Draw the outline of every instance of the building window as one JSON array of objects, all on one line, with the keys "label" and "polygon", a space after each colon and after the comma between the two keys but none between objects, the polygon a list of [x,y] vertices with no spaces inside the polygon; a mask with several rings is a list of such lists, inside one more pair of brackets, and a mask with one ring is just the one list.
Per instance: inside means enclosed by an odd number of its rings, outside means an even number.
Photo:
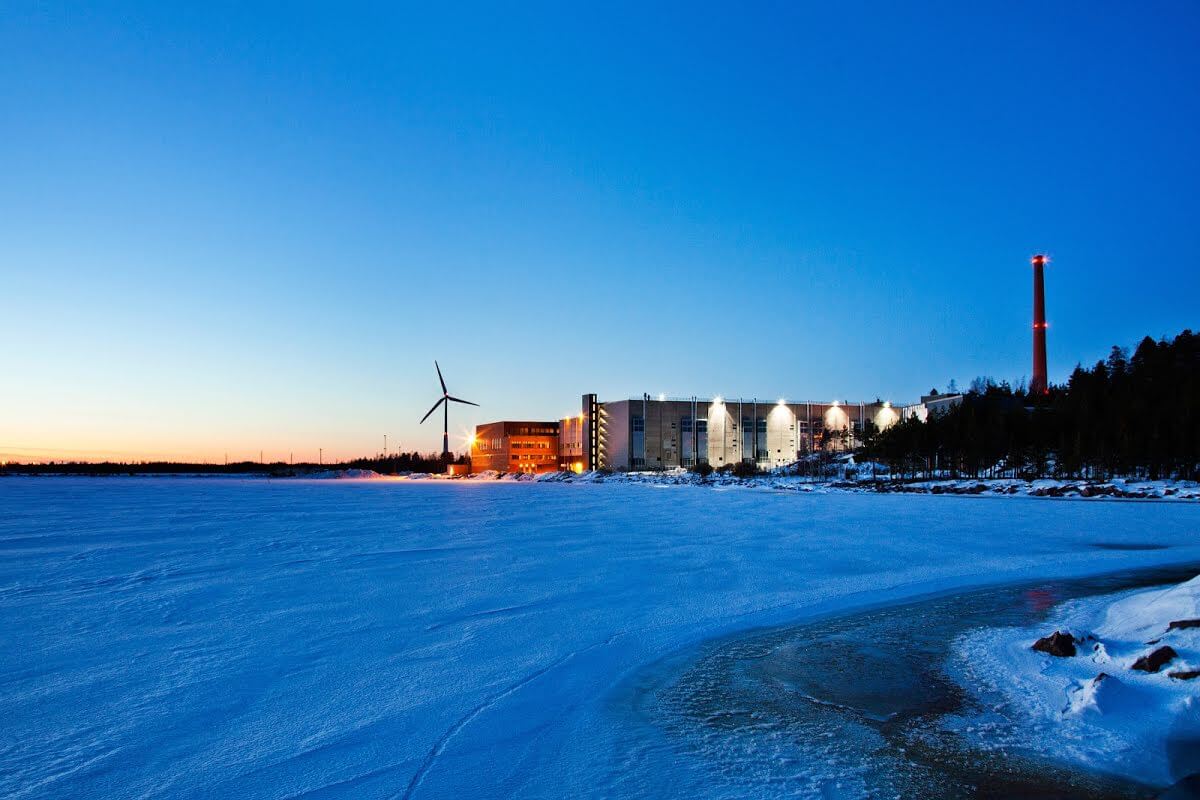
[{"label": "building window", "polygon": [[742,429],[742,449],[743,461],[753,462],[754,444],[753,438],[754,434],[754,422],[753,418],[744,416],[741,423]]},{"label": "building window", "polygon": [[696,461],[700,464],[707,464],[709,460],[708,457],[708,444],[707,423],[707,419],[696,419],[696,438],[697,442],[696,449]]},{"label": "building window", "polygon": [[756,459],[759,461],[765,461],[769,459],[769,453],[767,443],[767,419],[765,418],[758,418],[755,425],[757,442],[756,447]]},{"label": "building window", "polygon": [[634,415],[631,420],[631,462],[633,466],[644,466],[645,462],[645,418],[639,415]]},{"label": "building window", "polygon": [[691,467],[695,465],[695,459],[692,418],[689,416],[683,416],[680,421],[680,435],[681,465],[685,467]]}]

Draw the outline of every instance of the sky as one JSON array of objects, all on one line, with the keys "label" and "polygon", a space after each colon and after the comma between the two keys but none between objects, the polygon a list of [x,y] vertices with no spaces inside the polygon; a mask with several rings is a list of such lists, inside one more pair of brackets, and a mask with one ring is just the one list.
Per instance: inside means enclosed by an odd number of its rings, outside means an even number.
[{"label": "sky", "polygon": [[452,393],[481,404],[451,408],[454,443],[476,422],[574,415],[586,391],[607,399],[651,395],[913,401],[923,392],[984,374],[1016,382],[1030,373],[1030,254],[1046,251],[1050,380],[1121,346],[1200,327],[1200,152],[1200,4],[1178,3],[514,4],[510,7],[436,4],[13,3],[0,6],[0,458],[223,459],[339,459],[393,449],[439,450],[440,419],[417,422],[440,394],[433,362],[439,360]]}]

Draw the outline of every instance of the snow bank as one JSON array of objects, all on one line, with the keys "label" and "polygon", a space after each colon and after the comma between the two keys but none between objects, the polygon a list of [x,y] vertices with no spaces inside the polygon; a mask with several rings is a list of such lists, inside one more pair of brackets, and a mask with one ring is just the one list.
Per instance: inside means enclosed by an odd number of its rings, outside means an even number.
[{"label": "snow bank", "polygon": [[[950,724],[985,749],[1027,750],[1040,757],[1071,762],[1165,787],[1200,769],[1200,661],[1200,580],[1199,576],[1178,586],[1078,600],[1055,608],[1047,622],[1035,628],[1000,628],[975,631],[956,641],[950,670],[976,702],[979,711]],[[1073,634],[1078,655],[1063,658],[1032,650],[1031,643],[1055,630]],[[1180,747],[1191,750],[1195,757],[1180,759]]]},{"label": "snow bank", "polygon": [[306,479],[353,479],[357,480],[370,479],[380,479],[385,477],[374,471],[369,469],[341,469],[337,470],[328,470],[305,474],[301,476]]},{"label": "snow bank", "polygon": [[1194,620],[1200,628],[1200,575],[1183,584],[1158,591],[1142,592],[1113,603],[1108,607],[1103,624],[1095,631],[1100,637],[1132,641],[1136,640],[1147,641],[1158,638],[1164,634],[1175,635],[1176,631],[1167,631],[1166,627],[1172,622],[1185,622]]}]

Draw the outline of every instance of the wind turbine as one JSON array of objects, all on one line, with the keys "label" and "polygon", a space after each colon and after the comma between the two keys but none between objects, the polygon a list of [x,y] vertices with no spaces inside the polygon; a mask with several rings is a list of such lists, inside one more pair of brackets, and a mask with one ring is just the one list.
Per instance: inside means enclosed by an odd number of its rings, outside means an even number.
[{"label": "wind turbine", "polygon": [[440,371],[440,367],[435,360],[435,366],[443,393],[442,397],[437,401],[421,420],[421,425],[441,404],[443,408],[443,417],[444,421],[443,430],[443,460],[448,462],[449,458],[448,433],[448,410],[449,402],[455,402],[475,406],[479,404],[449,395],[444,379]]}]

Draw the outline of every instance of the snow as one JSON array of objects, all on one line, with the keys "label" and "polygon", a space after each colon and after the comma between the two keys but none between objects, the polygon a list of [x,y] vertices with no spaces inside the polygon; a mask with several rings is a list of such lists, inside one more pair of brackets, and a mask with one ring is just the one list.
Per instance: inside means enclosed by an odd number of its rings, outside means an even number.
[{"label": "snow", "polygon": [[[1183,778],[1184,774],[1172,774],[1172,742],[1200,743],[1200,679],[1185,680],[1171,675],[1200,668],[1200,627],[1169,630],[1171,621],[1200,620],[1200,576],[1179,585],[1072,601],[1055,609],[1047,623],[1036,628],[1003,628],[976,630],[956,642],[953,672],[985,711],[960,723],[973,731],[982,745],[1026,750],[1044,758],[1058,759],[1161,786]],[[1068,631],[1077,639],[1077,656],[1057,657],[1031,650],[1032,642],[1053,630]],[[1157,672],[1149,673],[1131,668],[1137,659],[1167,645],[1178,654]],[[1200,769],[1200,747],[1189,768]]]},{"label": "snow", "polygon": [[[1189,501],[1200,501],[1200,483],[1181,480],[1127,480],[1093,481],[1070,479],[944,479],[904,482],[887,480],[884,465],[875,465],[879,471],[872,474],[870,462],[856,465],[850,464],[840,466],[841,479],[819,481],[807,476],[794,474],[790,467],[747,478],[739,478],[727,472],[715,472],[706,478],[683,468],[641,472],[587,472],[578,475],[570,472],[548,472],[536,476],[485,471],[468,476],[468,480],[484,481],[503,480],[573,483],[612,483],[654,485],[688,485],[812,492],[824,494],[852,492],[1005,496],[1021,496],[1101,500],[1119,499]],[[846,466],[852,466],[857,474],[847,474]]]},{"label": "snow", "polygon": [[[711,736],[682,751],[633,708],[628,681],[653,665],[681,664],[712,638],[940,592],[1051,576],[1079,576],[1158,564],[1200,562],[1196,505],[1188,503],[998,501],[922,495],[772,490],[768,479],[750,492],[591,476],[575,480],[317,480],[10,478],[0,480],[0,719],[0,795],[7,798],[390,797],[734,797],[745,793],[711,774],[712,754],[728,744]],[[1183,692],[1163,676],[1131,676],[1123,669],[1117,677],[1134,692]],[[1108,701],[1102,692],[1079,706],[1078,718],[1102,717]],[[841,775],[833,764],[801,765],[835,786]],[[1100,610],[1079,605],[1086,630],[1101,630]],[[1060,684],[1046,710],[1057,722],[1067,701]],[[1125,663],[1135,654],[1116,641],[1107,657]],[[1025,638],[1012,658],[1042,659]],[[1098,663],[1067,679],[1082,681],[1104,667]]]},{"label": "snow", "polygon": [[385,477],[374,471],[369,469],[362,469],[353,468],[349,469],[324,470],[306,474],[303,477],[307,479],[326,479],[349,480],[381,479]]},{"label": "snow", "polygon": [[1167,633],[1167,627],[1171,621],[1200,620],[1200,575],[1183,584],[1156,591],[1142,592],[1112,603],[1107,609],[1103,623],[1097,629],[1096,633],[1106,639],[1112,638],[1130,641],[1144,641],[1160,637]]}]

